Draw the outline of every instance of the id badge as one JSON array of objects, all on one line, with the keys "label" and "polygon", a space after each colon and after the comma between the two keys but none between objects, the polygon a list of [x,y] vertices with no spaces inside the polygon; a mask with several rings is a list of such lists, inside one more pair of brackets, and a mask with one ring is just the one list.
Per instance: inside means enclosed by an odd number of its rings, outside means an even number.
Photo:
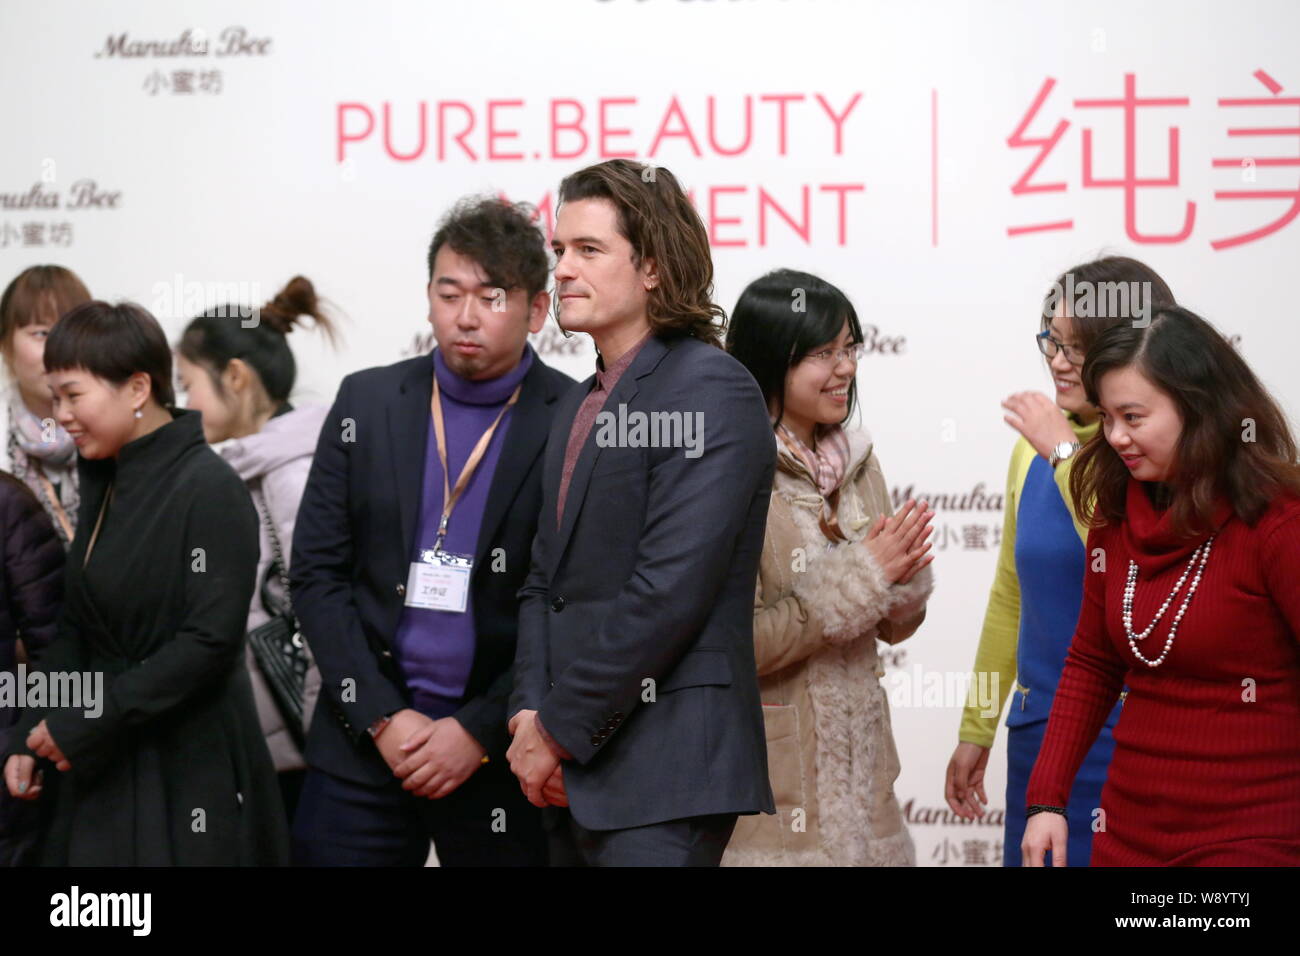
[{"label": "id badge", "polygon": [[466,611],[473,558],[433,549],[423,549],[420,554],[421,560],[411,562],[406,590],[405,606],[462,613]]}]

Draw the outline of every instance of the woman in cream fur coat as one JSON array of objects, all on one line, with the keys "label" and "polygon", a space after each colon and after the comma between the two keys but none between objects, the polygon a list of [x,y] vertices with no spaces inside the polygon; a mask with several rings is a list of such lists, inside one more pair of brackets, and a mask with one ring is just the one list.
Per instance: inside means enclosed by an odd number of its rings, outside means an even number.
[{"label": "woman in cream fur coat", "polygon": [[897,644],[919,628],[932,585],[930,537],[933,514],[924,503],[909,502],[894,516],[884,476],[866,429],[841,426],[851,416],[862,336],[854,308],[838,289],[809,274],[782,270],[758,279],[743,292],[728,329],[727,348],[755,375],[772,411],[777,466],[756,592],[754,637],[776,814],[741,816],[723,860],[724,865],[914,866],[915,851],[892,786],[900,770],[876,641]]}]

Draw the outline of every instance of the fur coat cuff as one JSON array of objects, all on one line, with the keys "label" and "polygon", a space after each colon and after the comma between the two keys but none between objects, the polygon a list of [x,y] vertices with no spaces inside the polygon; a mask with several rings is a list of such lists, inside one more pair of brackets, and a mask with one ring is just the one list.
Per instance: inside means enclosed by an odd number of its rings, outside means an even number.
[{"label": "fur coat cuff", "polygon": [[933,590],[933,581],[932,564],[923,568],[906,584],[894,584],[890,586],[891,602],[887,615],[893,622],[902,622],[913,618],[924,609]]},{"label": "fur coat cuff", "polygon": [[843,644],[872,633],[883,618],[902,621],[911,617],[923,607],[934,585],[929,565],[904,586],[888,583],[881,568],[864,541],[854,541],[810,556],[807,569],[795,576],[793,590],[809,614],[821,623],[824,636],[830,644]]}]

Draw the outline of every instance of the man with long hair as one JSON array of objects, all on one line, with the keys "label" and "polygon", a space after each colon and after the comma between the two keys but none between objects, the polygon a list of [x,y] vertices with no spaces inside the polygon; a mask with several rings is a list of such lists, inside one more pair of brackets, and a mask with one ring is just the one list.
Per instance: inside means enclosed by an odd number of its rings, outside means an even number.
[{"label": "man with long hair", "polygon": [[529,575],[523,588],[509,727],[511,767],[532,804],[546,807],[553,863],[587,865],[717,865],[740,813],[774,812],[752,640],[753,599],[775,461],[775,445],[761,393],[749,373],[718,346],[721,309],[711,300],[713,272],[705,227],[674,176],[667,170],[616,159],[578,171],[561,182],[554,245],[557,319],[564,331],[589,333],[598,352],[596,374],[564,397],[555,415],[544,466],[542,511]]}]

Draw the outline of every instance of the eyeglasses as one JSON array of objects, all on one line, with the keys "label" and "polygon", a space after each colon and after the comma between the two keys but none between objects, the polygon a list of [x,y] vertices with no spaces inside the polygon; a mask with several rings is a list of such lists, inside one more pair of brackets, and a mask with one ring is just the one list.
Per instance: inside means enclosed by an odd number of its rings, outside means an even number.
[{"label": "eyeglasses", "polygon": [[823,365],[839,364],[841,360],[848,359],[856,363],[862,359],[865,353],[865,345],[861,343],[856,343],[852,345],[836,349],[826,349],[804,355],[803,360]]},{"label": "eyeglasses", "polygon": [[1045,330],[1036,336],[1037,343],[1041,353],[1049,359],[1054,358],[1063,349],[1067,361],[1076,366],[1081,366],[1084,362],[1087,353],[1076,346],[1062,344],[1050,336],[1050,330]]}]

